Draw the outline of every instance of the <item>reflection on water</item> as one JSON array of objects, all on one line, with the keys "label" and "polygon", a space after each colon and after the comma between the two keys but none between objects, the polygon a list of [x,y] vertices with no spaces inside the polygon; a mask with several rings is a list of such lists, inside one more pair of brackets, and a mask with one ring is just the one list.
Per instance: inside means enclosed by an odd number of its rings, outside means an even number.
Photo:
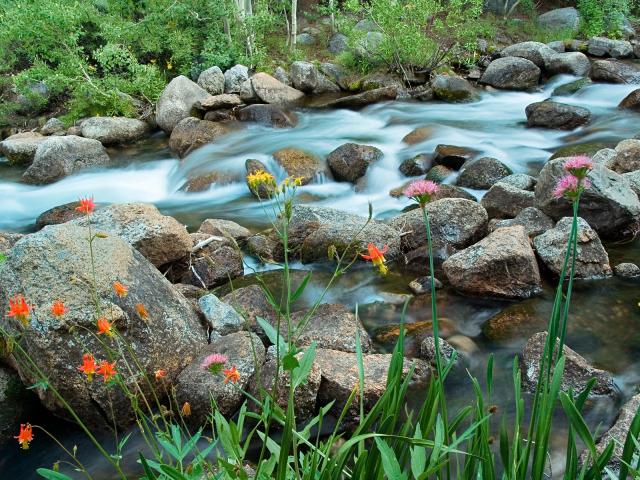
[{"label": "reflection on water", "polygon": [[[594,84],[580,90],[577,94],[556,100],[589,108],[595,118],[589,126],[570,132],[525,128],[525,106],[547,98],[555,87],[574,78],[565,76],[556,78],[538,93],[506,92],[483,94],[481,101],[472,104],[414,103],[395,102],[371,106],[358,112],[346,110],[325,111],[309,109],[301,112],[299,127],[281,130],[251,125],[195,152],[183,161],[172,159],[162,134],[127,149],[109,151],[117,160],[114,168],[82,172],[51,185],[37,187],[18,183],[20,170],[0,161],[0,230],[29,230],[41,211],[92,194],[99,203],[138,201],[153,202],[163,211],[194,227],[205,217],[230,218],[256,231],[269,223],[243,182],[245,159],[254,158],[264,162],[282,177],[284,173],[274,162],[270,153],[284,147],[300,147],[322,158],[347,141],[372,144],[384,151],[384,158],[370,167],[365,184],[356,192],[350,183],[336,183],[324,176],[321,182],[300,188],[305,202],[366,214],[369,200],[378,218],[398,213],[408,202],[390,197],[388,191],[406,181],[397,170],[401,161],[422,152],[431,153],[437,144],[466,145],[503,161],[515,171],[536,174],[552,152],[562,146],[592,142],[611,146],[636,134],[634,114],[617,110],[616,105],[636,86]],[[554,292],[549,283],[539,297],[515,304],[499,301],[463,297],[447,289],[438,292],[438,304],[444,336],[463,335],[472,339],[478,349],[464,366],[481,379],[490,353],[495,354],[496,401],[507,415],[511,415],[511,370],[513,360],[530,334],[545,329]],[[629,396],[640,381],[640,299],[639,282],[616,279],[576,283],[567,343],[597,366],[611,371],[625,396]],[[409,352],[415,352],[423,335],[430,330],[431,313],[428,295],[412,298],[406,284],[413,278],[392,265],[389,276],[380,278],[366,265],[356,265],[328,294],[324,301],[358,306],[360,317],[381,351],[393,346],[404,301],[410,299],[405,318],[412,331],[406,345]],[[60,455],[53,445],[42,444],[25,455],[13,443],[0,450],[0,472],[14,472],[8,478],[29,478],[34,466],[50,466]],[[215,171],[232,180],[202,193],[185,193],[181,189],[190,177]],[[640,263],[640,239],[630,243],[606,245],[613,265],[625,261]],[[454,371],[449,383],[453,403],[466,404],[472,393],[464,367]],[[318,296],[330,275],[325,266],[295,266],[314,269],[313,281],[297,306],[302,308]],[[595,401],[587,413],[590,425],[611,423],[618,405]],[[50,427],[58,433],[65,432],[67,445],[81,444],[81,451],[91,449],[81,435],[54,421]],[[400,140],[414,128],[429,126],[432,134],[418,145],[406,146]],[[103,466],[95,463],[96,478],[104,478]],[[140,448],[140,440],[134,440],[131,449]],[[253,259],[247,258],[252,268],[258,266]],[[556,450],[561,461],[563,444]],[[251,279],[242,279],[235,286],[241,286]],[[297,283],[304,275],[295,275]]]}]

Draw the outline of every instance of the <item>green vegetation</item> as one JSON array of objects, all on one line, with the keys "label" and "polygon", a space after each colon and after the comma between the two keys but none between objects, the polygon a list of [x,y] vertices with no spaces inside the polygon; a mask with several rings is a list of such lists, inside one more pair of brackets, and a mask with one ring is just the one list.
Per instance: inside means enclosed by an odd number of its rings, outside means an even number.
[{"label": "green vegetation", "polygon": [[577,6],[583,19],[582,30],[586,36],[606,35],[614,37],[621,36],[623,23],[634,5],[635,0],[577,0]]}]

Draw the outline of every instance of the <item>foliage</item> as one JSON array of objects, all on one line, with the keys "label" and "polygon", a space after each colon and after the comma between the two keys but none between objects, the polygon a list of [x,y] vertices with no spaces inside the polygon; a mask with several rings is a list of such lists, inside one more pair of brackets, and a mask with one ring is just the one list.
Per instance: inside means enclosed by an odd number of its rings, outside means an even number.
[{"label": "foliage", "polygon": [[577,6],[583,20],[582,29],[585,35],[589,37],[598,35],[617,36],[621,36],[623,23],[626,17],[630,12],[633,0],[577,0]]}]

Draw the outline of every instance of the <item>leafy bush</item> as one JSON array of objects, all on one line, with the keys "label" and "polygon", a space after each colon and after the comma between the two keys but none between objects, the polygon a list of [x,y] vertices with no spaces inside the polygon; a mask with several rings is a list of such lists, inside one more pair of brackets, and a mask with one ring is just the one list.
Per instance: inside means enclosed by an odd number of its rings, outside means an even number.
[{"label": "leafy bush", "polygon": [[622,27],[626,16],[630,13],[631,5],[632,0],[578,0],[577,5],[583,20],[583,24],[582,28],[586,36],[604,35],[613,36],[620,36]]}]

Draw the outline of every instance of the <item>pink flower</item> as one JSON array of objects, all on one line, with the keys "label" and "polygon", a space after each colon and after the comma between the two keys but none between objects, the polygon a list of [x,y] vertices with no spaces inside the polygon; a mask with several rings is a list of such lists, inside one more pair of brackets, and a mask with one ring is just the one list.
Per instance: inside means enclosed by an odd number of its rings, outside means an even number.
[{"label": "pink flower", "polygon": [[592,159],[585,155],[580,155],[572,158],[564,163],[564,170],[568,172],[579,179],[582,179],[586,177],[589,171],[593,169],[593,164]]},{"label": "pink flower", "polygon": [[555,198],[566,198],[574,201],[585,189],[590,187],[591,184],[588,178],[581,179],[571,174],[569,174],[562,177],[558,182],[553,193]]},{"label": "pink flower", "polygon": [[206,356],[201,365],[202,369],[208,370],[212,373],[216,373],[220,372],[225,364],[227,363],[228,359],[225,355],[216,353]]},{"label": "pink flower", "polygon": [[405,196],[414,200],[423,206],[431,200],[431,196],[437,192],[439,187],[435,182],[428,180],[418,180],[409,184],[403,192]]}]

